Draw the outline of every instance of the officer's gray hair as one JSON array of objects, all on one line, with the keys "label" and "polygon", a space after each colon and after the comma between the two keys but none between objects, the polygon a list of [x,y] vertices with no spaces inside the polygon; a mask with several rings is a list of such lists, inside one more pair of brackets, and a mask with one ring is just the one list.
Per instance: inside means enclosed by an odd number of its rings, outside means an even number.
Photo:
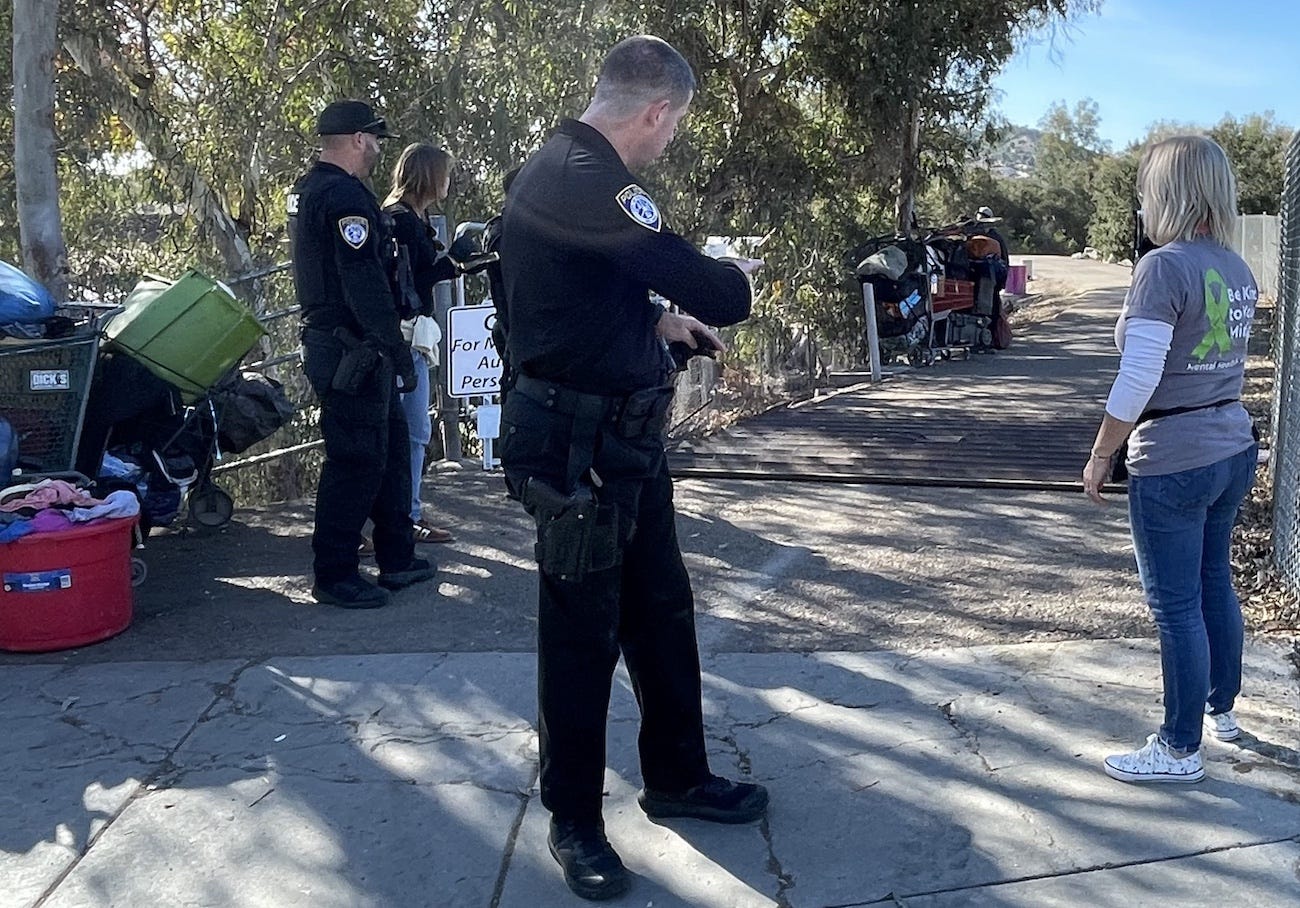
[{"label": "officer's gray hair", "polygon": [[323,135],[318,137],[322,149],[329,151],[335,151],[343,148],[347,146],[351,143],[353,134],[332,134],[328,135]]},{"label": "officer's gray hair", "polygon": [[641,35],[628,38],[615,45],[606,56],[597,81],[593,104],[602,107],[614,118],[630,116],[647,105],[667,99],[673,109],[684,107],[692,98],[696,85],[694,74],[684,57],[666,41],[650,35]]},{"label": "officer's gray hair", "polygon": [[1200,136],[1176,136],[1157,143],[1148,148],[1139,167],[1137,186],[1147,232],[1156,244],[1163,245],[1178,239],[1192,240],[1203,227],[1220,245],[1231,246],[1237,218],[1237,186],[1229,161],[1223,149],[1210,139]]}]

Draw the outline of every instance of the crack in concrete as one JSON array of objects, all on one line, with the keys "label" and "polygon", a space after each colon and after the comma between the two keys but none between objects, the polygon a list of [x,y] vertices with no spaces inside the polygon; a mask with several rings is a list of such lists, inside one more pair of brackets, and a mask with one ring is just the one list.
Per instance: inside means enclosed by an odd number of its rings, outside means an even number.
[{"label": "crack in concrete", "polygon": [[41,908],[76,869],[89,852],[131,805],[146,795],[159,778],[179,770],[173,762],[174,756],[204,721],[209,712],[223,699],[228,699],[232,694],[242,674],[257,664],[257,660],[250,660],[235,669],[229,680],[213,686],[214,697],[189,727],[166,753],[151,773],[137,783],[136,787],[122,803],[88,839],[85,845],[73,859],[55,878],[32,904],[32,908]]},{"label": "crack in concrete", "polygon": [[191,776],[201,772],[207,773],[225,771],[242,774],[248,778],[269,777],[280,780],[309,779],[330,784],[349,785],[386,785],[391,784],[421,788],[436,788],[444,786],[470,786],[484,791],[513,796],[520,795],[521,789],[493,785],[462,775],[431,781],[385,772],[382,777],[372,777],[297,766],[291,767],[259,765],[252,763],[231,763],[212,760],[203,764],[175,770],[152,779],[143,797],[167,792],[174,789]]},{"label": "crack in concrete", "polygon": [[[777,881],[777,890],[774,896],[777,908],[793,908],[787,894],[796,884],[793,874],[785,870],[775,850],[769,815],[766,811],[758,826],[767,850],[767,859],[765,868]],[[748,752],[740,746],[735,734],[735,728],[746,727],[743,723],[735,723],[728,732],[715,738],[728,746],[736,756],[737,764],[742,778],[754,778],[752,762]],[[782,713],[772,718],[780,718]]]},{"label": "crack in concrete", "polygon": [[759,829],[766,846],[768,854],[766,865],[767,872],[774,876],[777,882],[777,890],[774,896],[777,908],[793,908],[788,896],[789,890],[795,887],[795,881],[793,875],[784,869],[776,853],[774,845],[769,817],[765,814],[760,823]]},{"label": "crack in concrete", "polygon": [[743,721],[732,718],[729,713],[724,713],[729,725],[734,728],[755,729],[767,726],[786,718],[790,718],[799,713],[825,706],[830,706],[850,710],[867,710],[875,708],[881,705],[879,701],[872,702],[850,703],[829,699],[821,699],[816,702],[797,706],[787,709],[774,711],[772,715],[762,720]]},{"label": "crack in concrete", "polygon": [[1129,861],[1111,862],[1057,872],[1038,874],[993,881],[911,893],[899,896],[892,892],[871,900],[829,905],[824,908],[862,908],[866,906],[882,904],[906,904],[905,900],[964,892],[971,892],[1030,882],[1067,878],[1089,873],[1155,865],[1204,856],[1287,843],[1300,843],[1300,836],[1286,836],[1276,838],[1207,848],[1195,851],[1159,857]]},{"label": "crack in concrete", "polygon": [[497,877],[489,904],[489,908],[499,908],[518,839],[532,795],[532,791],[537,787],[539,780],[540,764],[536,760],[528,789],[519,793],[519,808],[507,836]]},{"label": "crack in concrete", "polygon": [[425,735],[411,735],[394,732],[380,735],[378,739],[369,744],[366,751],[372,754],[381,748],[391,745],[405,745],[420,747],[448,742],[471,741],[487,744],[497,743],[517,736],[531,734],[531,728],[520,727],[509,729],[495,729],[472,733],[468,732],[452,733],[433,732]]},{"label": "crack in concrete", "polygon": [[956,701],[955,699],[937,706],[941,713],[966,744],[967,750],[980,759],[986,771],[991,774],[997,771],[980,751],[980,743],[978,734],[974,731],[965,727],[957,717],[954,707]]}]

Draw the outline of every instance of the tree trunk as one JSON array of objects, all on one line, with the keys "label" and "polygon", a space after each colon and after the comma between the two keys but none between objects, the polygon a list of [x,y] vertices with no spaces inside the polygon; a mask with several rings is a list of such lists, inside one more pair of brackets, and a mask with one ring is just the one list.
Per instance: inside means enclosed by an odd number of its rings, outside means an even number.
[{"label": "tree trunk", "polygon": [[899,234],[907,234],[911,231],[914,214],[919,167],[921,121],[921,108],[919,103],[913,99],[908,106],[908,123],[904,132],[896,212],[896,227]]},{"label": "tree trunk", "polygon": [[17,188],[17,208],[23,264],[28,273],[47,288],[57,301],[66,301],[68,293],[68,267],[59,206],[54,115],[55,93],[53,60],[57,47],[58,0],[13,0],[14,164]]}]

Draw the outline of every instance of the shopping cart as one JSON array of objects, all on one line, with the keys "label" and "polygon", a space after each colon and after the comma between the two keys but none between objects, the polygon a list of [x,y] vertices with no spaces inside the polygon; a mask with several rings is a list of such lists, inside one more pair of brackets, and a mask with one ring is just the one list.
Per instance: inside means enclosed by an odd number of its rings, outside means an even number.
[{"label": "shopping cart", "polygon": [[[18,438],[18,475],[0,477],[0,487],[27,477],[79,477],[75,470],[79,442],[98,354],[101,326],[93,317],[79,324],[68,337],[35,340],[8,338],[0,339],[0,417],[9,422]],[[148,571],[142,558],[130,556],[132,585],[142,584]],[[143,541],[137,524],[132,535],[131,549],[139,547]]]},{"label": "shopping cart", "polygon": [[25,473],[57,473],[73,471],[99,344],[99,332],[91,325],[66,338],[39,340],[0,339],[0,416],[12,425],[18,439],[18,468]]}]

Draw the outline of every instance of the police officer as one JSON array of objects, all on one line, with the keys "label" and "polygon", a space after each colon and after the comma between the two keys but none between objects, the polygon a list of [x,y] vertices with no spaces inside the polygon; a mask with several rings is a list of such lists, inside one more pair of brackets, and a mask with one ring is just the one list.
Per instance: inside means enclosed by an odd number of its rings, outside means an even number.
[{"label": "police officer", "polygon": [[[326,450],[315,507],[313,594],[317,601],[348,608],[373,608],[386,604],[389,590],[397,590],[434,577],[435,569],[428,560],[414,558],[411,520],[408,434],[397,391],[416,386],[412,362],[402,336],[386,256],[390,248],[383,218],[374,196],[363,183],[380,155],[379,139],[390,137],[386,124],[365,102],[351,100],[329,103],[317,121],[322,147],[317,163],[297,183],[288,197],[295,283],[302,312],[303,365],[307,377],[320,402],[320,427]],[[357,550],[366,518],[373,520],[379,587],[360,577]]]},{"label": "police officer", "polygon": [[658,207],[632,173],[661,155],[693,97],[695,78],[681,54],[659,38],[641,35],[615,45],[603,63],[592,102],[578,121],[567,120],[515,177],[507,194],[500,245],[505,298],[507,364],[516,378],[505,397],[500,451],[509,490],[538,522],[540,778],[542,804],[552,813],[548,843],[570,887],[585,898],[610,898],[628,887],[627,872],[605,836],[601,814],[608,702],[615,663],[622,651],[641,711],[640,760],[645,786],[638,803],[653,818],[686,816],[734,824],[758,819],[766,809],[767,791],[758,785],[730,781],[711,774],[706,754],[692,591],[678,545],[662,433],[672,391],[665,341],[717,351],[722,341],[694,317],[667,312],[648,298],[652,290],[713,326],[735,324],[751,312],[750,260],[714,261],[669,230]]}]

